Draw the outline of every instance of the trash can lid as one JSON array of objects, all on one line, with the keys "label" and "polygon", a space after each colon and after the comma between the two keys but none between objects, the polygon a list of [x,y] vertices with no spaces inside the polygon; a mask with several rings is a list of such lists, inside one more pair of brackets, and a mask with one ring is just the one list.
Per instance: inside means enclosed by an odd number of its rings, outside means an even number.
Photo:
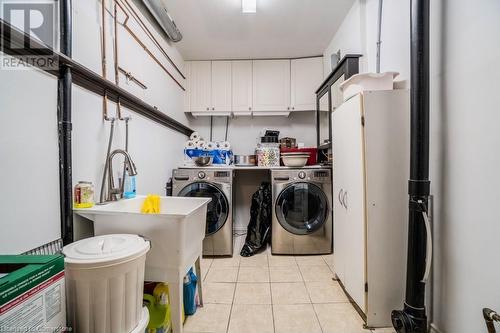
[{"label": "trash can lid", "polygon": [[112,234],[108,235],[103,235],[80,240],[65,246],[62,253],[65,255],[65,262],[71,264],[109,264],[122,262],[144,254],[148,252],[150,248],[149,242],[142,237],[137,235],[127,234]]}]

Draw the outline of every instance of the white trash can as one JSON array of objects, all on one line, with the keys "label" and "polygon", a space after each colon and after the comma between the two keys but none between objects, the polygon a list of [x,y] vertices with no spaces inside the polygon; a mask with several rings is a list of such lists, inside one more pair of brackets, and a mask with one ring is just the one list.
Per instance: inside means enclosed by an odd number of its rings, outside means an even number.
[{"label": "white trash can", "polygon": [[68,245],[62,249],[65,257],[68,326],[78,333],[131,333],[144,318],[142,306],[144,276],[146,255],[150,248],[150,243],[138,235],[120,234],[100,236],[84,239]]}]

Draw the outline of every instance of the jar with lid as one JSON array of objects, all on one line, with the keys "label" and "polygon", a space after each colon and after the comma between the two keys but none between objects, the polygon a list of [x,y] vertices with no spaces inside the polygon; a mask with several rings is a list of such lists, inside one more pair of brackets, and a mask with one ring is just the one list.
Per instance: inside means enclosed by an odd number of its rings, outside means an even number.
[{"label": "jar with lid", "polygon": [[261,142],[257,146],[256,151],[258,166],[269,167],[276,167],[280,165],[280,150],[278,141],[278,137],[272,136],[265,136],[261,138]]},{"label": "jar with lid", "polygon": [[74,192],[74,208],[90,208],[94,206],[94,186],[92,182],[84,181],[80,181],[75,185]]}]

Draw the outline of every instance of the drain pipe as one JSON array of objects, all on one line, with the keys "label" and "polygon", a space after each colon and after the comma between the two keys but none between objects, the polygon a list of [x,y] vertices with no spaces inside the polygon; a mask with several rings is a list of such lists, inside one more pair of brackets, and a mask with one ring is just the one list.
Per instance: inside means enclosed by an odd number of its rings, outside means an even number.
[{"label": "drain pipe", "polygon": [[[71,133],[72,129],[71,111],[72,91],[72,77],[71,70],[67,65],[62,65],[59,70],[58,87],[58,125],[59,147],[60,201],[61,225],[61,233],[64,245],[73,242],[73,222],[72,199],[72,137]],[[72,4],[71,0],[60,0],[60,52],[68,57],[72,57]]]},{"label": "drain pipe", "polygon": [[377,32],[376,53],[376,73],[380,73],[381,45],[382,41],[381,38],[382,24],[383,4],[383,0],[379,0],[378,11],[378,21]]},{"label": "drain pipe", "polygon": [[426,220],[429,195],[430,191],[429,170],[429,0],[411,0],[411,129],[410,138],[411,142],[410,153],[409,208],[408,247],[407,259],[406,292],[403,311],[392,311],[392,323],[398,333],[426,333],[428,329],[425,302],[425,287],[430,261],[429,251],[431,247],[430,230],[425,228],[428,224]]}]

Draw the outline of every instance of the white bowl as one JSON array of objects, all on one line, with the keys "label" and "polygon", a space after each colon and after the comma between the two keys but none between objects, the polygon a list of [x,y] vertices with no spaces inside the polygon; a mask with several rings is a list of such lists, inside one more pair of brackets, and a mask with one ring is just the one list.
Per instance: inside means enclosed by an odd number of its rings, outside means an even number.
[{"label": "white bowl", "polygon": [[304,156],[282,156],[283,164],[288,167],[302,167],[306,165],[309,158],[308,154]]}]

